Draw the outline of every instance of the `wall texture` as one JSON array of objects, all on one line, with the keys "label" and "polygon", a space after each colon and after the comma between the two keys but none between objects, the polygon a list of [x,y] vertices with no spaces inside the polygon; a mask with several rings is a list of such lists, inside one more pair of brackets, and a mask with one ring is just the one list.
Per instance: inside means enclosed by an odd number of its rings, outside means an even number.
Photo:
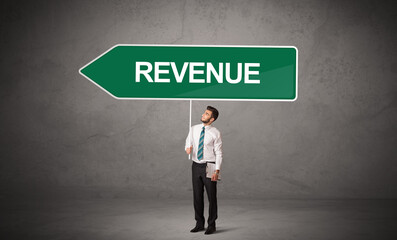
[{"label": "wall texture", "polygon": [[199,123],[200,115],[208,104],[219,108],[220,118],[213,124],[222,131],[224,144],[223,181],[218,186],[219,195],[226,197],[286,198],[397,198],[397,93],[395,44],[396,40],[396,17],[392,2],[370,1],[179,1],[38,1],[22,2],[10,1],[1,3],[1,54],[0,109],[1,113],[0,144],[1,195],[22,192],[26,194],[40,193],[55,194],[77,191],[101,197],[192,197],[190,164],[184,151],[184,141],[188,131],[189,101],[124,101],[114,99],[80,75],[78,69],[117,43],[172,44],[293,45],[299,49],[299,96],[296,102],[217,102],[193,101],[193,124]]}]

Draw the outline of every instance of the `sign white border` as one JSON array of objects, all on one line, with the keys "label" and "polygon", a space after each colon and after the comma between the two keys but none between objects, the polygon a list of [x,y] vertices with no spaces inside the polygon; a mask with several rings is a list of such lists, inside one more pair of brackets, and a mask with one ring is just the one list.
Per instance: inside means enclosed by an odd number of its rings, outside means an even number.
[{"label": "sign white border", "polygon": [[[79,73],[84,77],[93,83],[114,98],[120,100],[187,100],[208,101],[272,101],[293,102],[297,100],[298,96],[298,49],[294,46],[271,46],[249,45],[184,45],[162,44],[117,44],[112,47],[88,63],[79,69]],[[219,98],[221,99],[199,98],[120,98],[115,96],[99,85],[97,83],[81,72],[84,68],[92,63],[113,49],[119,46],[154,46],[177,47],[229,47],[252,48],[294,48],[296,51],[296,91],[294,99],[227,99]]]}]

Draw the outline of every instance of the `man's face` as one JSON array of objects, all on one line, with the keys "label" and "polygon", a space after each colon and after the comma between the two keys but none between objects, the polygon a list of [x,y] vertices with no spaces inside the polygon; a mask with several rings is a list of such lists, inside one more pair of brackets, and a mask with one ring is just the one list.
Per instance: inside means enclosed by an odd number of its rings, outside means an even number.
[{"label": "man's face", "polygon": [[206,110],[202,115],[201,121],[204,123],[208,123],[211,122],[212,124],[211,116],[212,118],[212,112],[208,110]]}]

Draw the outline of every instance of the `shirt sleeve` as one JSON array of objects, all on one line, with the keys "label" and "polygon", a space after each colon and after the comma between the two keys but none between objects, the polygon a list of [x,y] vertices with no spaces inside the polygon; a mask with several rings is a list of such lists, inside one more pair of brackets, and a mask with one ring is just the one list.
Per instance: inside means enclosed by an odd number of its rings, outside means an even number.
[{"label": "shirt sleeve", "polygon": [[193,142],[192,131],[192,126],[189,131],[189,133],[186,139],[185,144],[185,150],[191,146],[192,146]]},{"label": "shirt sleeve", "polygon": [[215,156],[216,170],[220,170],[222,162],[222,140],[220,132],[219,133],[218,131],[217,136],[214,141],[214,148]]}]

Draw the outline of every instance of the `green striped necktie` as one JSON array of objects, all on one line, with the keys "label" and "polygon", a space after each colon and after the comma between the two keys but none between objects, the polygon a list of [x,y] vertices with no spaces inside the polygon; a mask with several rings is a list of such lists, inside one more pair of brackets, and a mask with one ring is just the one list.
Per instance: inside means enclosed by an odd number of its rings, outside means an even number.
[{"label": "green striped necktie", "polygon": [[199,144],[198,153],[198,160],[202,160],[203,158],[204,141],[205,130],[205,126],[203,126],[200,136]]}]

